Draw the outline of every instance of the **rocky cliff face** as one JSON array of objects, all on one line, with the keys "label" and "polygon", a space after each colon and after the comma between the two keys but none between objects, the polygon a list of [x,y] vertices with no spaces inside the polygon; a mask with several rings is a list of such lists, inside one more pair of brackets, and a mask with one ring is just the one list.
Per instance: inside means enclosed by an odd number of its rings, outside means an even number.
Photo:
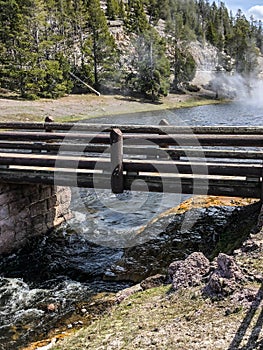
[{"label": "rocky cliff face", "polygon": [[213,79],[214,74],[218,65],[218,50],[213,46],[207,43],[203,44],[197,41],[196,42],[192,42],[189,46],[190,51],[194,58],[197,65],[196,75],[192,82],[194,84],[199,86],[206,85]]},{"label": "rocky cliff face", "polygon": [[[192,84],[202,87],[211,88],[211,81],[215,78],[215,74],[219,65],[219,53],[217,48],[206,42],[202,43],[198,41],[194,41],[189,44],[189,49],[195,60],[197,66],[195,78],[193,79]],[[127,67],[129,70],[130,63],[133,57],[134,49],[131,38],[125,31],[121,20],[116,20],[114,21],[109,21],[109,28],[111,33],[115,39],[118,47],[123,54],[122,57],[122,66]],[[260,55],[258,61],[259,65],[258,70],[258,77],[263,80],[263,55]],[[156,28],[161,36],[165,36],[165,25],[164,21],[160,20]],[[135,35],[132,36],[135,38]]]},{"label": "rocky cliff face", "polygon": [[[201,43],[197,41],[191,43],[189,47],[190,51],[194,58],[197,65],[196,75],[192,82],[194,84],[200,86],[209,86],[211,82],[215,77],[215,74],[217,70],[216,68],[220,65],[218,55],[218,49],[208,43]],[[259,79],[263,79],[263,55],[258,56],[258,65],[256,75]],[[225,75],[233,77],[236,79],[237,74],[234,73],[226,74],[222,71],[221,76]]]}]

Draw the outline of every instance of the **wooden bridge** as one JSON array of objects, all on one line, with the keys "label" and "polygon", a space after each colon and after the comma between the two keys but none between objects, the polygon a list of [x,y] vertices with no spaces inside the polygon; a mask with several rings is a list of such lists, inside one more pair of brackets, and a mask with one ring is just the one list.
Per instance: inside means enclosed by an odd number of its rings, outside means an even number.
[{"label": "wooden bridge", "polygon": [[0,181],[11,183],[34,183],[51,184],[105,189],[109,188],[115,193],[120,193],[126,190],[148,191],[249,197],[262,199],[263,153],[263,127],[226,126],[206,127],[202,126],[194,127],[160,125],[156,126],[91,124],[85,123],[57,123],[51,122],[38,123],[0,122]]}]

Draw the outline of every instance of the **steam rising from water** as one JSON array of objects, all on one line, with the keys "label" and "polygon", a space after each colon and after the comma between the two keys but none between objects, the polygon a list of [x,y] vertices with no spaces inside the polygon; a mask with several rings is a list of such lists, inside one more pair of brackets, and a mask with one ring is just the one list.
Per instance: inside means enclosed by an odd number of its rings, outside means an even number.
[{"label": "steam rising from water", "polygon": [[247,104],[251,104],[259,107],[263,107],[263,80],[255,79],[251,81],[250,82],[250,89],[248,92],[244,94],[242,101]]},{"label": "steam rising from water", "polygon": [[239,74],[230,75],[226,73],[222,72],[217,74],[214,79],[210,83],[210,89],[214,91],[219,98],[224,97],[233,99],[245,104],[253,105],[258,107],[263,106],[263,80],[255,78],[248,77],[244,77]]}]

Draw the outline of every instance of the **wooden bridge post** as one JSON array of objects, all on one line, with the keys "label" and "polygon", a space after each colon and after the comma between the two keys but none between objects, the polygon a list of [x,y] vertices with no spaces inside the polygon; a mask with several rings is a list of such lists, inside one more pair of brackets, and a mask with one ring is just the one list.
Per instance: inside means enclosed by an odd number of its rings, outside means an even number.
[{"label": "wooden bridge post", "polygon": [[[54,123],[54,121],[53,117],[49,116],[47,116],[44,121],[45,125],[44,123],[45,132],[52,133],[53,131],[51,127],[52,123]],[[52,153],[52,151],[48,150],[44,151],[41,151],[41,153]],[[47,143],[53,142],[51,141],[47,141]]]},{"label": "wooden bridge post", "polygon": [[[167,119],[163,118],[165,119],[161,119],[159,123],[160,126],[169,126],[169,121],[168,123]],[[161,144],[160,143],[159,148],[165,148],[163,149],[168,148],[169,148],[169,145],[165,144]],[[167,159],[169,159],[169,155],[168,154],[164,157]]]},{"label": "wooden bridge post", "polygon": [[48,123],[53,123],[54,121],[54,119],[52,117],[48,116],[47,116],[44,121],[45,123],[45,128],[46,132],[52,132],[52,128],[48,125],[51,125]]},{"label": "wooden bridge post", "polygon": [[262,168],[261,185],[261,189],[260,200],[261,208],[258,218],[257,227],[259,231],[262,229],[263,225],[263,166]]},{"label": "wooden bridge post", "polygon": [[123,193],[124,189],[123,168],[123,135],[120,129],[113,129],[110,134],[111,152],[111,186],[112,192],[116,194],[119,193]]}]

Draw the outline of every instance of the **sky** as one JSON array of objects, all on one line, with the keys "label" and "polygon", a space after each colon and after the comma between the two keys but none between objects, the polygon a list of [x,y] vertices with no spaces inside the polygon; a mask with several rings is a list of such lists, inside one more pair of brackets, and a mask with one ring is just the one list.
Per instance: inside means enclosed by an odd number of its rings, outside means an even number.
[{"label": "sky", "polygon": [[233,12],[233,15],[235,15],[238,9],[241,9],[244,14],[245,14],[248,20],[252,14],[255,19],[259,19],[263,20],[263,0],[225,0],[224,2],[227,8]]}]

